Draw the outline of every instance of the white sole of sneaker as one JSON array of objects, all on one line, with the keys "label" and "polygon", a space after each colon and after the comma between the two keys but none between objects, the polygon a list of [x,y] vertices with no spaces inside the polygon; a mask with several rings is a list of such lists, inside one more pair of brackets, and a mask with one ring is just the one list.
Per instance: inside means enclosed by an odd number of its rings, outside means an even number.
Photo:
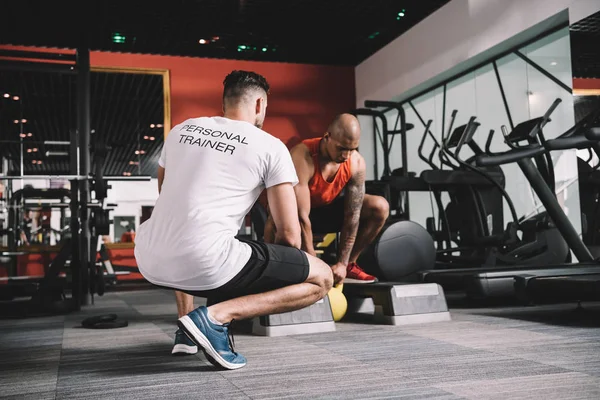
[{"label": "white sole of sneaker", "polygon": [[366,284],[378,282],[375,280],[361,280],[349,278],[345,278],[344,281],[344,283],[362,283]]},{"label": "white sole of sneaker", "polygon": [[191,346],[183,344],[177,344],[173,346],[172,354],[175,355],[192,355],[197,354],[198,350],[197,346]]},{"label": "white sole of sneaker", "polygon": [[197,327],[193,321],[186,315],[179,319],[179,320],[183,326],[182,327],[189,335],[193,337],[197,344],[205,350],[218,364],[227,369],[232,370],[241,368],[247,364],[234,364],[227,361],[221,357],[219,353],[215,350],[208,339],[202,333]]}]

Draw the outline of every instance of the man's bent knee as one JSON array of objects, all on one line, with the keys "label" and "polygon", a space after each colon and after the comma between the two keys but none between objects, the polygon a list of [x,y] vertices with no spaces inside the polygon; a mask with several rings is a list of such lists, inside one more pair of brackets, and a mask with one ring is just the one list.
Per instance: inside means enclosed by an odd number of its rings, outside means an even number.
[{"label": "man's bent knee", "polygon": [[333,285],[333,274],[330,266],[318,258],[307,254],[308,260],[309,260],[310,270],[307,282],[312,283],[318,286],[321,290],[321,294],[320,298],[325,297]]},{"label": "man's bent knee", "polygon": [[389,214],[389,204],[385,198],[381,196],[372,195],[365,198],[365,202],[364,206],[368,218],[374,220],[380,221],[384,221],[388,218]]}]

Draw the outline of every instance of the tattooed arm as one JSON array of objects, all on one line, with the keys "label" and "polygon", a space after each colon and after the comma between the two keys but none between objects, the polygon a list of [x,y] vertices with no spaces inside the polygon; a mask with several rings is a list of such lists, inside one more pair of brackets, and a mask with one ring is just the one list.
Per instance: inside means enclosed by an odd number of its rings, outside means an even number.
[{"label": "tattooed arm", "polygon": [[357,151],[352,156],[352,177],[346,186],[344,210],[344,222],[340,234],[340,240],[337,265],[332,266],[335,284],[339,283],[345,278],[346,268],[349,262],[349,258],[355,243],[359,224],[360,215],[363,203],[365,192],[365,181],[366,169],[364,159]]}]

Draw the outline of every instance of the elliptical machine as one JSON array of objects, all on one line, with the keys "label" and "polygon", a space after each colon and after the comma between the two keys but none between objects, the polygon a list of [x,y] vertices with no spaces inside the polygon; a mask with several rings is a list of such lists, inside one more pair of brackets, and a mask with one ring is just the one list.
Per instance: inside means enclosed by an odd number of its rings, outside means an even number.
[{"label": "elliptical machine", "polygon": [[[438,268],[449,268],[458,265],[468,265],[494,264],[490,251],[497,240],[496,236],[503,235],[503,219],[502,198],[498,188],[502,189],[504,185],[504,176],[501,169],[490,171],[489,175],[483,176],[456,163],[442,151],[444,147],[448,148],[457,146],[462,135],[472,136],[480,124],[472,118],[468,123],[452,130],[457,113],[456,109],[452,114],[447,136],[442,138],[442,146],[429,131],[432,120],[428,122],[418,150],[419,157],[430,166],[430,170],[422,171],[420,176],[427,184],[438,209],[437,223],[434,216],[427,219],[427,229],[437,242]],[[428,156],[425,156],[423,150],[427,136],[432,138],[433,146]],[[450,201],[445,207],[441,198],[444,192],[450,197]],[[436,155],[440,162],[440,168],[433,161]],[[448,169],[442,169],[445,165]]]},{"label": "elliptical machine", "polygon": [[[559,231],[553,226],[545,211],[527,219],[519,219],[512,201],[504,188],[505,176],[500,166],[475,167],[475,159],[485,153],[474,139],[474,135],[480,124],[475,121],[476,117],[471,117],[468,123],[451,131],[458,111],[454,110],[451,117],[449,132],[439,149],[439,157],[442,164],[451,167],[452,171],[445,171],[447,181],[445,189],[450,194],[451,202],[444,208],[436,195],[439,213],[442,218],[442,230],[431,232],[436,237],[443,236],[446,242],[451,241],[458,244],[457,248],[450,246],[443,250],[438,249],[438,253],[444,253],[448,269],[464,263],[471,258],[471,267],[484,267],[505,266],[519,264],[539,264],[564,262],[569,254],[568,248]],[[554,186],[553,169],[544,158],[537,160]],[[512,219],[504,229],[503,214],[503,199],[507,203]],[[466,145],[474,155],[464,161],[460,155],[461,151]],[[421,174],[427,181],[429,175],[436,171],[425,171]],[[491,138],[486,144],[486,152],[490,152]],[[435,145],[427,161],[431,160],[436,149]],[[432,224],[428,223],[430,230]]]},{"label": "elliptical machine", "polygon": [[[496,192],[508,205],[512,219],[506,226],[505,230],[500,232],[490,232],[483,242],[490,245],[492,250],[488,256],[487,262],[483,266],[491,266],[498,265],[503,266],[520,264],[531,265],[554,264],[568,261],[570,253],[566,242],[545,211],[538,213],[527,218],[518,218],[512,199],[494,176],[494,174],[500,174],[504,177],[500,166],[475,166],[475,160],[486,153],[490,154],[491,141],[494,133],[493,129],[489,134],[484,153],[474,140],[475,129],[466,129],[458,140],[454,134],[445,141],[441,152],[459,164],[461,168],[473,171],[486,178],[495,186]],[[549,156],[540,156],[535,159],[536,164],[548,186],[554,190],[554,173],[552,161]],[[516,126],[511,135],[525,136],[525,132],[531,131],[535,125],[530,122]],[[475,155],[464,161],[460,156],[460,151],[466,144]],[[490,197],[494,201],[491,208],[502,207],[502,202],[497,203],[497,198]],[[480,202],[479,207],[486,212],[485,199],[479,198]],[[477,124],[473,116],[468,125]],[[535,140],[531,139],[529,143],[534,144]]]}]

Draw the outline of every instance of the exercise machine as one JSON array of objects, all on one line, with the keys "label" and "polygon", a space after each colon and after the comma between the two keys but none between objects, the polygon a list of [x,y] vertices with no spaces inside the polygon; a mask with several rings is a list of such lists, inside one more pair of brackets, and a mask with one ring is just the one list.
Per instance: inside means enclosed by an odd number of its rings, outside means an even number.
[{"label": "exercise machine", "polygon": [[[517,296],[522,300],[526,302],[540,303],[580,301],[595,301],[600,300],[600,263],[596,263],[595,267],[584,268],[579,271],[575,268],[567,273],[560,271],[553,274],[525,274],[515,277],[515,288]],[[551,140],[546,140],[542,137],[540,138],[547,152],[574,149],[597,149],[600,141],[600,106],[581,120],[572,128],[559,137]],[[579,260],[587,264],[592,263],[596,259],[592,253],[593,247],[589,246],[586,253],[583,239],[576,241],[571,229],[571,235],[577,251],[576,255]]]},{"label": "exercise machine", "polygon": [[[461,143],[461,137],[472,137],[479,125],[473,118],[467,123],[452,130],[457,113],[456,109],[451,115],[447,137],[442,139],[442,146],[429,131],[432,120],[428,121],[418,151],[419,157],[429,165],[430,169],[421,172],[420,177],[428,186],[434,198],[438,211],[437,224],[434,217],[429,217],[425,226],[436,242],[437,254],[436,268],[449,268],[458,264],[466,265],[475,263],[479,264],[494,265],[493,247],[497,241],[501,239],[503,222],[502,195],[504,184],[504,176],[501,170],[489,171],[483,174],[452,161],[450,149],[467,144],[477,154],[482,152],[473,141]],[[422,153],[427,136],[432,138],[433,146],[428,157]],[[442,200],[442,193],[448,194],[450,201],[445,207]],[[440,160],[440,167],[434,163],[434,157]]]},{"label": "exercise machine", "polygon": [[[510,134],[503,129],[505,141],[510,148],[507,152],[492,154],[482,154],[476,157],[476,166],[481,167],[499,166],[513,162],[517,163],[545,208],[551,222],[558,230],[569,247],[580,262],[576,264],[567,263],[516,265],[491,268],[463,268],[444,271],[424,271],[419,274],[421,282],[436,282],[447,288],[464,290],[468,297],[475,299],[495,297],[515,297],[515,277],[521,275],[554,275],[558,274],[573,275],[587,273],[597,270],[597,264],[568,219],[557,200],[553,190],[548,183],[551,171],[536,168],[535,158],[545,157],[546,151],[543,142],[539,143],[537,138],[543,137],[541,130],[549,122],[551,114],[560,103],[558,98],[551,106],[543,117],[533,119],[517,125]],[[486,142],[491,143],[493,132],[491,132]]]},{"label": "exercise machine", "polygon": [[[407,154],[407,133],[414,128],[414,124],[407,123],[403,107],[396,103],[387,102],[365,101],[365,108],[360,108],[350,112],[356,116],[368,116],[372,118],[373,142],[375,146],[374,153],[374,171],[377,176],[379,169],[379,160],[377,146],[381,146],[383,157],[383,171],[381,177],[366,182],[366,193],[380,195],[387,199],[390,206],[390,221],[410,220],[410,206],[408,196],[408,191],[415,190],[428,190],[422,179],[417,178],[415,173],[408,171]],[[395,137],[399,137],[401,150],[401,166],[392,170],[390,164],[390,154]],[[389,128],[386,112],[393,110],[397,112],[396,119],[393,127]],[[381,106],[385,109],[380,111]]]},{"label": "exercise machine", "polygon": [[[568,247],[557,228],[553,226],[547,214],[542,212],[528,218],[518,218],[513,202],[504,188],[504,175],[500,166],[475,167],[475,159],[486,154],[473,139],[477,124],[474,117],[470,118],[466,128],[454,133],[444,141],[441,149],[445,157],[452,159],[461,169],[470,171],[484,178],[494,187],[484,192],[472,190],[465,207],[457,207],[461,213],[454,219],[469,221],[468,217],[461,214],[473,214],[478,225],[473,226],[474,231],[468,229],[469,225],[463,227],[463,234],[465,230],[470,234],[468,244],[475,248],[479,247],[485,250],[485,259],[480,263],[482,267],[491,267],[500,265],[561,263],[567,260],[569,253]],[[552,187],[554,187],[553,167],[544,156],[536,159],[536,165],[547,172],[548,179],[552,178]],[[503,199],[508,204],[512,220],[507,225],[506,230],[502,228],[503,215],[498,210],[503,208]],[[475,155],[464,161],[460,155],[461,149],[467,145]],[[486,152],[490,152],[491,139],[494,135],[491,131],[486,146]],[[516,129],[513,134],[517,134]]]}]

